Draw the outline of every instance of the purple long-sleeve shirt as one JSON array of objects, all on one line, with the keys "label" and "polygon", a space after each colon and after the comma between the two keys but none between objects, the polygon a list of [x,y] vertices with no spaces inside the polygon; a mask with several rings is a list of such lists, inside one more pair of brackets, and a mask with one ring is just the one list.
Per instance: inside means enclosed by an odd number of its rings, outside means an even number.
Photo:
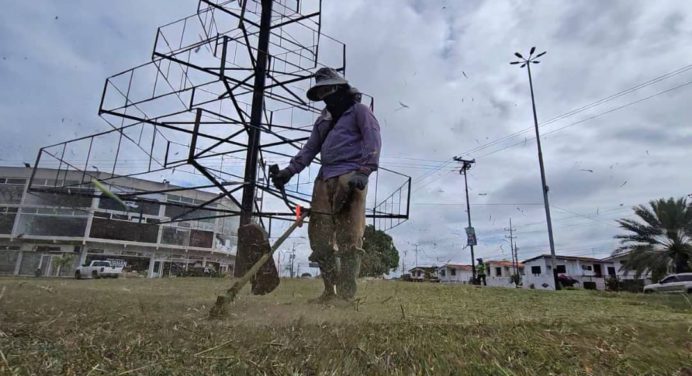
[{"label": "purple long-sleeve shirt", "polygon": [[342,114],[332,129],[324,139],[324,135],[330,127],[331,117],[326,111],[316,120],[311,134],[307,142],[299,152],[290,161],[288,169],[295,174],[300,172],[312,162],[319,151],[321,155],[321,161],[322,165],[318,177],[324,180],[354,171],[358,171],[369,174],[378,168],[381,147],[380,128],[376,119],[368,107],[360,103],[356,103]]}]

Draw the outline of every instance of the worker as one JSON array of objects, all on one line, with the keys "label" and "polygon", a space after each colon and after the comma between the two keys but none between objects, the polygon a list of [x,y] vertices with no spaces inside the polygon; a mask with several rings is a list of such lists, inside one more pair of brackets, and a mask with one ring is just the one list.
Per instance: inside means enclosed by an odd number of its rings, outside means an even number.
[{"label": "worker", "polygon": [[476,270],[477,268],[477,284],[481,285],[481,281],[484,286],[487,286],[486,277],[486,266],[482,258],[478,258],[477,260],[478,264]]},{"label": "worker", "polygon": [[322,101],[327,105],[315,122],[310,137],[299,152],[290,161],[288,166],[272,176],[272,181],[277,188],[282,188],[296,174],[306,168],[319,152],[322,165],[314,183],[308,232],[312,253],[308,260],[318,263],[324,284],[324,291],[314,302],[326,303],[337,297],[347,300],[353,299],[357,289],[356,280],[360,270],[365,224],[365,205],[369,175],[378,168],[381,145],[379,124],[369,108],[360,103],[361,94],[354,88],[333,68],[321,68],[315,74],[315,83],[307,92],[307,98],[312,101]]}]

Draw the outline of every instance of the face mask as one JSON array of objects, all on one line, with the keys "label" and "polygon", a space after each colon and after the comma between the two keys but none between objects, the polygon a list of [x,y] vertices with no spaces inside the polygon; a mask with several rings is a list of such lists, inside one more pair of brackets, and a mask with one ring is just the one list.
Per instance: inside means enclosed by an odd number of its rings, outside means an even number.
[{"label": "face mask", "polygon": [[324,98],[323,100],[327,106],[327,108],[331,109],[336,108],[339,104],[341,100],[341,95],[337,92],[333,93],[332,93]]}]

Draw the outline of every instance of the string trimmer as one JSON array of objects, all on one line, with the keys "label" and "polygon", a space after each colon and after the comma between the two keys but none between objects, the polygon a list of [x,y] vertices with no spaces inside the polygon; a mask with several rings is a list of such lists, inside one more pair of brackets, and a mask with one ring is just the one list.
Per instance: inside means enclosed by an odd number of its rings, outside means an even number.
[{"label": "string trimmer", "polygon": [[[255,252],[259,249],[262,255],[247,271],[241,278],[234,282],[232,286],[222,295],[218,296],[215,304],[210,313],[210,317],[220,317],[225,316],[228,304],[234,300],[242,288],[255,277],[265,264],[272,258],[273,254],[291,234],[296,228],[302,225],[303,221],[309,214],[309,210],[296,206],[295,210],[296,218],[289,228],[278,238],[274,244],[270,247],[266,234],[262,228],[256,224],[242,226],[239,230],[238,238],[240,243],[242,234],[243,238],[255,239],[255,242],[242,240],[246,242],[245,246],[249,248],[253,248]],[[273,290],[276,286],[270,286],[269,291],[256,292],[260,294]],[[271,166],[270,173],[278,168]],[[279,187],[283,194],[285,195],[283,187]],[[276,283],[278,286],[278,279]]]}]

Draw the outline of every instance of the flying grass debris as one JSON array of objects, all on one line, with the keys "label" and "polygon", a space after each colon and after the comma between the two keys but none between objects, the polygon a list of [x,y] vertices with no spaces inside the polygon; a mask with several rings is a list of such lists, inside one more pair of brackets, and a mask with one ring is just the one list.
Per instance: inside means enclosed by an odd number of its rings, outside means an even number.
[{"label": "flying grass debris", "polygon": [[112,199],[122,206],[122,208],[129,212],[129,208],[124,201],[121,200],[117,195],[112,192],[104,185],[99,181],[95,179],[92,182],[96,188],[109,198]]}]

